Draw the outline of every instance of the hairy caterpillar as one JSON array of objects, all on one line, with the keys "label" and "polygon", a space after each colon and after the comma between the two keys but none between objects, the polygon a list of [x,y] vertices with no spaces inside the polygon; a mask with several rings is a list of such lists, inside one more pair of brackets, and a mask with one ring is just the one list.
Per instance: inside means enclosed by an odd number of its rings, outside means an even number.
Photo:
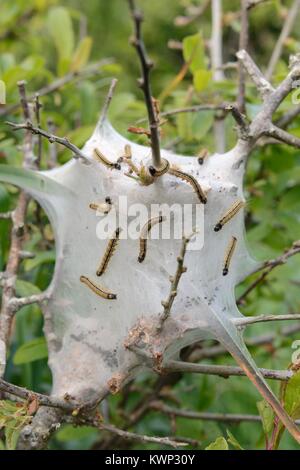
[{"label": "hairy caterpillar", "polygon": [[83,276],[80,276],[80,281],[93,291],[96,294],[101,297],[105,299],[114,300],[112,299],[117,299],[117,295],[112,293],[108,291],[102,287],[98,286],[91,281],[90,280],[90,279],[85,276],[81,275]]},{"label": "hairy caterpillar", "polygon": [[201,165],[203,165],[205,159],[208,157],[209,153],[208,149],[202,149],[198,156],[198,163]]},{"label": "hairy caterpillar", "polygon": [[108,168],[111,169],[115,169],[120,170],[121,168],[120,163],[118,162],[112,162],[105,157],[100,151],[99,149],[95,148],[94,150],[94,154],[97,160],[99,161]]},{"label": "hairy caterpillar", "polygon": [[190,184],[194,190],[198,197],[201,203],[206,204],[207,202],[207,198],[205,194],[197,180],[193,176],[183,172],[180,170],[173,168],[168,169],[168,173],[174,176],[179,178],[184,181]]},{"label": "hairy caterpillar", "polygon": [[146,256],[147,248],[147,236],[153,226],[164,221],[166,217],[160,216],[149,219],[143,227],[141,231],[140,240],[140,249],[139,253],[138,260],[141,264],[143,262]]},{"label": "hairy caterpillar", "polygon": [[223,276],[225,276],[228,274],[229,270],[230,263],[236,246],[237,240],[237,238],[233,236],[228,247],[226,251],[224,262],[223,272]]},{"label": "hairy caterpillar", "polygon": [[110,211],[112,207],[112,202],[110,197],[106,197],[105,199],[105,203],[90,203],[89,206],[90,209],[104,213],[104,214],[108,214]]},{"label": "hairy caterpillar", "polygon": [[96,273],[98,275],[96,276],[101,276],[105,271],[110,260],[115,250],[119,240],[120,230],[121,232],[120,228],[117,228],[114,234],[114,235],[109,241],[103,257],[101,261],[100,265]]},{"label": "hairy caterpillar", "polygon": [[230,208],[221,218],[217,223],[214,228],[214,231],[217,232],[221,230],[223,226],[235,216],[239,211],[239,210],[245,206],[245,202],[241,200],[237,200]]},{"label": "hairy caterpillar", "polygon": [[151,166],[149,166],[149,171],[152,177],[159,177],[168,172],[170,168],[170,164],[168,160],[164,159],[162,159],[162,163],[160,169],[156,169],[155,167]]}]

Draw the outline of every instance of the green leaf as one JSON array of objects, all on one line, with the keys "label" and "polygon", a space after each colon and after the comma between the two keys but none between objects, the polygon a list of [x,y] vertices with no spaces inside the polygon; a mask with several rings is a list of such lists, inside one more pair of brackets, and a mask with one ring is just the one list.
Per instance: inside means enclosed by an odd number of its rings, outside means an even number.
[{"label": "green leaf", "polygon": [[18,365],[29,363],[37,360],[44,359],[48,357],[48,351],[46,341],[44,337],[41,337],[30,341],[24,344],[19,348],[17,350],[13,358],[13,364]]},{"label": "green leaf", "polygon": [[27,297],[31,295],[39,294],[41,291],[38,287],[28,281],[18,280],[16,282],[16,293],[18,297]]},{"label": "green leaf", "polygon": [[207,450],[229,450],[228,444],[225,438],[223,437],[218,437],[217,439],[204,449]]},{"label": "green leaf", "polygon": [[264,401],[257,402],[257,407],[260,415],[262,419],[262,424],[265,435],[267,435],[272,431],[274,420],[274,413],[272,409],[267,402],[263,400]]},{"label": "green leaf", "polygon": [[6,427],[5,429],[6,449],[9,450],[15,450],[17,445],[17,442],[19,437],[20,431],[9,427]]},{"label": "green leaf", "polygon": [[288,414],[294,419],[300,419],[300,371],[298,371],[290,378],[286,386],[284,396],[284,406]]},{"label": "green leaf", "polygon": [[201,33],[196,33],[198,34],[191,35],[184,38],[183,43],[183,56],[186,63],[190,63],[189,67],[192,73],[200,69],[205,69],[206,67],[205,54],[205,50],[204,41]]},{"label": "green leaf", "polygon": [[70,67],[72,71],[76,71],[80,70],[85,66],[88,61],[90,57],[91,50],[93,41],[91,37],[84,37],[80,42],[73,56],[73,59]]},{"label": "green leaf", "polygon": [[74,47],[74,34],[73,27],[70,15],[67,9],[61,6],[51,8],[47,19],[47,23],[49,31],[52,37],[59,56],[59,60],[71,59],[73,53]]},{"label": "green leaf", "polygon": [[240,450],[244,450],[242,446],[241,446],[237,440],[229,430],[225,431],[227,432],[228,440],[227,438],[228,443],[232,445],[235,449]]},{"label": "green leaf", "polygon": [[196,70],[194,73],[193,81],[196,91],[200,92],[207,88],[208,86],[211,82],[212,76],[212,72],[204,69],[199,69],[201,70]]},{"label": "green leaf", "polygon": [[27,272],[43,264],[54,263],[55,261],[55,252],[54,250],[50,250],[48,251],[36,253],[35,257],[33,259],[29,259],[24,262],[24,268],[26,272]]}]

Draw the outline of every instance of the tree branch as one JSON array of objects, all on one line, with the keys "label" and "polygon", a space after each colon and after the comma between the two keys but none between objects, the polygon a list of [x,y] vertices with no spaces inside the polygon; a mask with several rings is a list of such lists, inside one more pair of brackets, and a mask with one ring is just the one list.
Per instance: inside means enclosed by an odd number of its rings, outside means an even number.
[{"label": "tree branch", "polygon": [[[239,41],[239,50],[247,50],[248,48],[249,29],[248,6],[248,0],[241,0],[241,27]],[[239,72],[239,84],[238,99],[237,101],[238,105],[238,109],[241,113],[246,114],[245,95],[245,72],[241,63],[239,63],[238,74]]]},{"label": "tree branch", "polygon": [[13,128],[14,131],[18,130],[25,129],[29,131],[33,134],[40,135],[47,139],[51,143],[57,143],[67,148],[73,152],[73,158],[79,158],[88,163],[89,163],[89,159],[84,155],[80,149],[69,141],[66,137],[62,138],[52,134],[40,128],[36,127],[29,121],[25,123],[19,124],[7,121],[6,123]]},{"label": "tree branch", "polygon": [[246,326],[252,324],[264,322],[282,321],[295,320],[300,320],[300,314],[287,314],[285,315],[264,315],[256,316],[252,317],[238,318],[233,321],[235,325],[240,326]]},{"label": "tree branch", "polygon": [[150,80],[150,71],[154,65],[148,58],[144,43],[142,39],[141,26],[143,19],[143,15],[136,9],[135,0],[128,0],[129,6],[134,23],[135,31],[132,43],[135,47],[140,60],[142,76],[139,80],[139,84],[144,93],[145,103],[147,108],[149,124],[151,136],[151,143],[153,166],[157,169],[159,169],[161,165],[160,140],[159,131],[159,118],[155,110],[152,96]]},{"label": "tree branch", "polygon": [[263,100],[266,100],[275,90],[262,73],[249,55],[245,50],[241,50],[237,53],[237,57],[242,64],[245,69],[255,85]]},{"label": "tree branch", "polygon": [[290,7],[280,35],[278,39],[274,49],[269,63],[267,68],[266,75],[265,73],[267,79],[270,80],[274,72],[276,66],[282,54],[283,48],[286,40],[290,34],[297,18],[299,12],[300,6],[300,0],[294,0],[292,6]]},{"label": "tree branch", "polygon": [[[207,364],[196,364],[188,362],[179,361],[175,361],[171,360],[173,361],[169,361],[163,365],[163,371],[169,372],[185,372],[202,374],[215,375],[225,378],[232,376],[246,376],[244,370],[239,367],[233,366],[205,365]],[[264,377],[273,380],[286,381],[294,374],[290,371],[280,371],[261,368],[259,370]]]},{"label": "tree branch", "polygon": [[108,111],[111,101],[113,97],[114,91],[118,81],[116,78],[113,78],[107,95],[102,109],[99,121],[97,126],[99,130],[100,129],[101,129],[105,120],[107,116]]}]

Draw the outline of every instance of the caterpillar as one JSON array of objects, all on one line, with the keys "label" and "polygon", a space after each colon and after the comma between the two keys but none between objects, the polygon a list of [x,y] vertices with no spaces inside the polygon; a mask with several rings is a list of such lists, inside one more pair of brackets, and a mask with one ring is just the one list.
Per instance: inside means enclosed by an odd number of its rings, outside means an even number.
[{"label": "caterpillar", "polygon": [[115,250],[119,240],[120,230],[121,232],[120,228],[117,228],[114,234],[114,235],[109,241],[103,257],[96,273],[99,277],[104,273],[111,258]]},{"label": "caterpillar", "polygon": [[131,159],[132,157],[132,150],[130,145],[128,144],[126,144],[124,148],[124,157],[128,159]]},{"label": "caterpillar", "polygon": [[80,276],[80,281],[93,291],[94,293],[103,298],[106,299],[110,300],[117,299],[117,295],[112,293],[108,291],[102,287],[98,286],[91,281],[90,279],[85,276],[81,275],[83,276]]},{"label": "caterpillar", "polygon": [[235,216],[239,211],[239,210],[245,206],[245,202],[241,200],[237,200],[230,208],[221,218],[217,223],[214,228],[214,231],[217,232],[221,230],[223,226]]},{"label": "caterpillar", "polygon": [[162,163],[160,169],[156,169],[155,167],[151,166],[149,167],[149,171],[152,177],[159,177],[168,172],[170,168],[170,164],[168,160],[164,159],[162,159]]},{"label": "caterpillar", "polygon": [[201,165],[203,165],[205,159],[208,157],[209,153],[208,149],[202,149],[198,156],[198,163]]},{"label": "caterpillar", "polygon": [[112,207],[112,202],[110,197],[106,197],[105,199],[105,203],[90,203],[89,206],[90,209],[104,213],[104,214],[108,214],[110,211]]},{"label": "caterpillar", "polygon": [[174,176],[179,178],[184,181],[190,184],[197,195],[201,203],[206,204],[207,202],[207,198],[205,194],[197,180],[193,176],[183,172],[180,170],[173,168],[168,169],[168,173]]},{"label": "caterpillar", "polygon": [[226,252],[224,262],[223,272],[223,276],[225,276],[228,274],[229,270],[230,263],[236,246],[237,240],[237,238],[236,237],[232,237],[232,238]]},{"label": "caterpillar", "polygon": [[146,222],[141,231],[140,238],[140,249],[138,258],[138,262],[141,263],[143,262],[146,256],[147,248],[147,236],[153,226],[164,221],[166,217],[160,216],[149,219],[147,222]]},{"label": "caterpillar", "polygon": [[95,148],[94,151],[94,155],[98,161],[99,161],[108,168],[111,169],[115,169],[120,170],[121,168],[121,166],[119,162],[112,162],[105,157],[100,151],[99,149]]}]

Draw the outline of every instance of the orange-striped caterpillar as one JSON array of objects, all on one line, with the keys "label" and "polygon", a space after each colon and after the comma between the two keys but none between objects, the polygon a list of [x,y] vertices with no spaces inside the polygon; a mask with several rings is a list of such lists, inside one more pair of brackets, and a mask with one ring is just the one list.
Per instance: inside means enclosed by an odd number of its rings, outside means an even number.
[{"label": "orange-striped caterpillar", "polygon": [[91,203],[89,204],[89,208],[95,211],[98,211],[103,213],[104,214],[108,214],[110,211],[112,207],[112,202],[110,197],[106,197],[104,203]]},{"label": "orange-striped caterpillar", "polygon": [[95,148],[94,151],[94,155],[98,161],[99,161],[108,168],[111,169],[115,169],[120,170],[121,168],[121,166],[119,162],[112,162],[105,157],[101,152],[99,149]]},{"label": "orange-striped caterpillar", "polygon": [[105,271],[110,260],[115,250],[119,240],[120,230],[121,232],[120,228],[117,228],[114,234],[114,235],[109,241],[103,257],[101,261],[100,265],[96,273],[98,275],[96,276],[101,276]]},{"label": "orange-striped caterpillar", "polygon": [[230,263],[236,246],[237,240],[237,238],[233,236],[228,247],[226,251],[224,262],[223,272],[223,276],[225,276],[228,274],[229,270]]},{"label": "orange-striped caterpillar", "polygon": [[209,153],[208,149],[202,149],[198,156],[198,163],[201,165],[203,165],[205,159],[208,157]]},{"label": "orange-striped caterpillar", "polygon": [[161,165],[159,169],[157,169],[153,166],[149,166],[149,173],[154,177],[159,177],[163,175],[168,172],[170,168],[170,164],[168,160],[164,159],[162,159],[162,161]]},{"label": "orange-striped caterpillar", "polygon": [[80,281],[93,291],[94,293],[103,298],[106,299],[110,300],[117,299],[117,295],[112,293],[108,291],[102,287],[98,286],[91,281],[90,279],[85,276],[80,276]]},{"label": "orange-striped caterpillar", "polygon": [[140,249],[139,253],[138,260],[141,264],[143,262],[146,256],[147,248],[147,238],[148,234],[154,225],[155,225],[164,221],[166,217],[160,216],[149,219],[147,222],[146,222],[141,231],[140,238]]},{"label": "orange-striped caterpillar", "polygon": [[241,200],[237,200],[230,208],[221,218],[217,223],[214,228],[214,231],[217,232],[221,230],[223,226],[235,216],[239,211],[239,210],[245,206],[245,202]]},{"label": "orange-striped caterpillar", "polygon": [[205,194],[197,180],[193,176],[183,172],[180,170],[173,168],[168,169],[168,173],[174,176],[179,178],[184,181],[190,184],[194,190],[198,197],[201,203],[206,204],[207,202],[207,198]]}]

